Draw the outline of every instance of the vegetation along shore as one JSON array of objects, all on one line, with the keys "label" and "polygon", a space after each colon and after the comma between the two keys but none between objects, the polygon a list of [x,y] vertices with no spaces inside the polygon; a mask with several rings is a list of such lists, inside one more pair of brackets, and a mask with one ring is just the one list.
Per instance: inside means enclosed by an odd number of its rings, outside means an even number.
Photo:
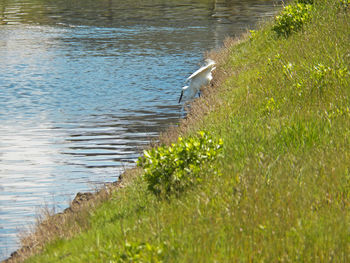
[{"label": "vegetation along shore", "polygon": [[192,103],[187,117],[175,128],[160,135],[160,143],[145,151],[136,168],[125,173],[121,182],[102,190],[92,198],[81,194],[78,199],[89,199],[68,212],[44,218],[35,231],[22,239],[23,247],[7,261],[44,262],[276,262],[350,262],[350,37],[349,0],[298,0],[289,4],[274,18],[238,39],[228,39],[221,50],[210,52],[207,56],[217,62],[212,86],[203,91],[203,96]]}]

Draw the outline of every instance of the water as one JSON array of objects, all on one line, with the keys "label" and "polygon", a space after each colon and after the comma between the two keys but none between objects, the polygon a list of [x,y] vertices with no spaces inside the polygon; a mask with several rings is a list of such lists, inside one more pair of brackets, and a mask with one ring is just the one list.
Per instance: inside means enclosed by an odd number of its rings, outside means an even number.
[{"label": "water", "polygon": [[228,0],[224,1],[166,0],[121,1],[113,0],[58,0],[52,1],[30,0],[0,0],[0,260],[5,258],[18,247],[18,233],[35,220],[36,215],[42,206],[56,207],[57,211],[63,210],[78,191],[90,191],[105,182],[115,181],[125,168],[133,165],[143,146],[169,126],[176,124],[181,116],[181,108],[177,103],[183,81],[198,67],[206,51],[219,47],[225,37],[238,35],[250,28],[262,17],[272,15],[278,2],[266,0]]}]

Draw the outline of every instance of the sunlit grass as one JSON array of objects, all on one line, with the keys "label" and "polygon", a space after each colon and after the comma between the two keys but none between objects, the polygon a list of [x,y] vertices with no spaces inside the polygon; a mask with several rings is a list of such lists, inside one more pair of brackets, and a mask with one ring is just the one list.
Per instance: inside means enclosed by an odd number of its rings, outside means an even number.
[{"label": "sunlit grass", "polygon": [[202,182],[181,194],[165,200],[158,198],[148,191],[146,183],[139,177],[132,183],[113,194],[112,198],[87,214],[88,227],[71,239],[61,238],[46,246],[42,254],[30,258],[27,262],[245,262],[253,261],[319,262],[331,261],[340,262],[350,261],[350,70],[349,13],[336,0],[316,0],[311,21],[304,26],[302,31],[291,34],[288,38],[278,37],[271,29],[271,25],[266,25],[252,35],[220,52],[210,55],[219,62],[217,75],[220,85],[213,88],[220,92],[208,94],[193,106],[192,118],[184,122],[178,132],[189,134],[205,129],[224,141],[224,157],[215,163],[223,175],[217,176],[206,174]]}]

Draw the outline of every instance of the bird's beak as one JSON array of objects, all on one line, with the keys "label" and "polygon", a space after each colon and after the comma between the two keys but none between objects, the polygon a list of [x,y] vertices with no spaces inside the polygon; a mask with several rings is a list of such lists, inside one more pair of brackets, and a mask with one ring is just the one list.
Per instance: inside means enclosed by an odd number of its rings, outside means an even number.
[{"label": "bird's beak", "polygon": [[180,103],[183,96],[183,91],[182,89],[181,93],[178,103]]}]

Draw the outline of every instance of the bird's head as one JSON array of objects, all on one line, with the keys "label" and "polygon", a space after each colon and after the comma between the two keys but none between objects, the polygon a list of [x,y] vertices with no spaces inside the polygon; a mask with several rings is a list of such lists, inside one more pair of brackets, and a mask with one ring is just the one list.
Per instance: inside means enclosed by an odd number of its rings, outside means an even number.
[{"label": "bird's head", "polygon": [[183,87],[182,88],[181,94],[178,102],[179,103],[180,103],[183,96],[184,91],[188,88],[189,88],[189,86],[185,86]]}]

